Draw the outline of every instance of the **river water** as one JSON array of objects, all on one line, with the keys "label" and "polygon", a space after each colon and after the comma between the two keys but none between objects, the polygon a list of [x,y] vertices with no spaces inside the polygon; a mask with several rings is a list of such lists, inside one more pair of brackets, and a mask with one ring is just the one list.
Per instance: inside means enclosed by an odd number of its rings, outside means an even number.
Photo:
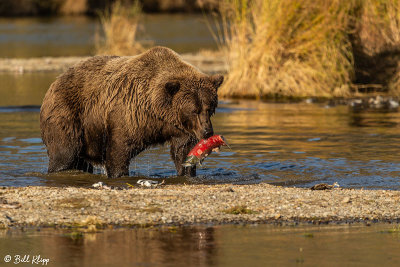
[{"label": "river water", "polygon": [[[219,154],[213,154],[208,158],[195,179],[183,179],[175,176],[175,171],[166,146],[153,148],[139,155],[131,164],[130,178],[117,179],[107,183],[135,182],[138,177],[148,177],[161,180],[167,178],[167,183],[253,183],[266,182],[279,185],[307,187],[320,182],[339,183],[341,187],[376,189],[400,189],[399,177],[400,165],[398,154],[400,143],[399,125],[400,117],[398,112],[354,111],[345,106],[328,106],[324,104],[309,104],[303,103],[289,104],[242,101],[222,101],[213,120],[215,132],[226,136],[233,149],[225,149]],[[74,173],[46,175],[47,165],[46,151],[41,141],[38,121],[40,104],[47,89],[60,73],[38,73],[8,74],[2,73],[0,79],[0,185],[12,186],[43,185],[90,185],[93,181],[106,179],[101,169],[96,170],[97,175]],[[94,48],[93,37],[99,29],[98,20],[86,17],[64,17],[60,18],[0,18],[0,57],[71,56],[92,54]],[[217,47],[203,15],[177,15],[144,15],[140,28],[140,40],[160,45],[167,45],[180,52],[189,52]]]},{"label": "river water", "polygon": [[[101,34],[101,28],[98,20],[94,18],[83,17],[25,18],[0,18],[0,57],[19,58],[50,56],[85,56],[94,54],[95,50],[94,42],[96,33]],[[209,25],[216,32],[214,20],[201,15],[193,15],[170,14],[166,15],[143,15],[138,30],[137,40],[145,45],[160,45],[167,46],[180,53],[194,52],[200,49],[216,49],[216,43],[209,29]]]},{"label": "river water", "polygon": [[[270,103],[240,100],[241,101],[221,101],[213,120],[215,133],[224,134],[233,149],[223,148],[221,154],[213,154],[205,160],[203,167],[198,169],[198,177],[190,179],[177,177],[167,146],[154,147],[142,153],[131,162],[129,177],[106,181],[112,184],[133,183],[140,178],[166,179],[166,183],[255,183],[266,182],[279,185],[305,187],[321,182],[332,183],[337,182],[340,186],[348,188],[383,189],[400,189],[399,177],[400,161],[398,154],[400,147],[400,116],[399,112],[355,111],[346,106],[329,106],[325,104],[289,103]],[[11,186],[44,185],[77,185],[88,186],[97,181],[106,179],[101,168],[96,169],[96,175],[90,175],[77,172],[46,175],[48,161],[45,148],[40,140],[39,117],[39,110],[42,99],[49,85],[56,77],[57,73],[33,74],[0,74],[1,85],[0,90],[0,177],[0,185]]]},{"label": "river water", "polygon": [[7,260],[6,255],[10,256],[10,262],[4,266],[15,266],[24,256],[27,261],[26,266],[37,265],[31,263],[35,258],[48,259],[48,266],[228,266],[232,267],[249,266],[400,266],[400,236],[398,227],[385,224],[377,224],[369,227],[357,225],[319,226],[273,226],[269,225],[247,226],[233,226],[235,225],[170,228],[104,230],[94,233],[84,233],[61,230],[44,229],[39,231],[33,230],[24,231],[6,230],[0,231],[0,261]]}]

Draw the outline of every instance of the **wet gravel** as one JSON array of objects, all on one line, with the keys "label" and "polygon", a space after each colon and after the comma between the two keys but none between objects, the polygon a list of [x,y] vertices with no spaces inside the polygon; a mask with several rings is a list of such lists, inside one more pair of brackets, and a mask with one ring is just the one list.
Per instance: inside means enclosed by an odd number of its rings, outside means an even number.
[{"label": "wet gravel", "polygon": [[266,184],[246,185],[228,185],[169,185],[156,188],[145,188],[137,187],[119,190],[94,189],[74,187],[3,187],[0,191],[0,226],[5,228],[15,226],[77,226],[93,225],[104,226],[108,225],[129,226],[177,225],[195,224],[252,223],[305,222],[317,223],[365,221],[363,222],[400,221],[400,210],[399,205],[400,191],[335,189],[329,190],[315,190],[274,186]]}]

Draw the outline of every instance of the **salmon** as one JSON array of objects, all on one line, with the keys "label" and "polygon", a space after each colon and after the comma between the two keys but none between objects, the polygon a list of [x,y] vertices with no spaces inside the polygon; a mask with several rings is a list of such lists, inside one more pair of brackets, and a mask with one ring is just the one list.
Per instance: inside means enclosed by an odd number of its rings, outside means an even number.
[{"label": "salmon", "polygon": [[195,166],[197,164],[201,165],[202,161],[213,151],[219,150],[220,147],[224,145],[229,147],[225,139],[222,135],[216,135],[212,136],[207,139],[203,139],[197,143],[193,149],[189,152],[185,161],[182,165],[182,166],[187,167]]}]

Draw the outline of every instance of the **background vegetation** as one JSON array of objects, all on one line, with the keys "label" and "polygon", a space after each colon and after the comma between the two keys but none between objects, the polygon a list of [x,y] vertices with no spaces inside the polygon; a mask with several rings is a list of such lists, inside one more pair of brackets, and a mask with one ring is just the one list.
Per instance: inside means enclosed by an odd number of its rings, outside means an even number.
[{"label": "background vegetation", "polygon": [[[219,32],[214,33],[220,42],[220,48],[229,65],[229,71],[220,92],[221,97],[272,98],[335,97],[348,97],[367,92],[388,92],[392,95],[400,95],[400,89],[400,0],[328,0],[324,1],[304,0],[224,0],[219,2],[217,20]],[[140,11],[138,3],[133,5],[124,5],[130,8],[123,8],[124,2],[117,1],[112,7],[111,12],[101,17],[105,37],[105,46],[98,52],[113,54],[130,54],[142,51],[143,47],[134,40]]]},{"label": "background vegetation", "polygon": [[258,98],[269,97],[343,97],[354,95],[359,92],[380,91],[389,91],[393,94],[399,94],[399,64],[400,40],[399,36],[400,16],[400,0],[328,0],[324,1],[302,0],[226,0],[220,8],[223,23],[221,32],[226,43],[222,46],[229,62],[230,69],[221,91],[221,96]]},{"label": "background vegetation", "polygon": [[96,39],[96,50],[98,54],[123,55],[136,55],[144,50],[143,46],[136,40],[136,36],[141,12],[141,5],[136,0],[132,3],[124,4],[120,1],[117,1],[112,4],[111,9],[99,13],[103,34],[97,32]]},{"label": "background vegetation", "polygon": [[224,97],[272,98],[333,97],[350,97],[362,93],[387,93],[400,97],[400,0],[327,0],[323,1],[303,0],[118,0],[0,0],[0,15],[87,14],[99,15],[102,27],[96,38],[96,53],[105,54],[130,55],[139,53],[145,49],[136,39],[141,12],[167,11],[172,12],[203,11],[216,13],[217,32],[214,32],[221,51],[212,56],[224,56],[229,66],[229,71],[219,93]]}]

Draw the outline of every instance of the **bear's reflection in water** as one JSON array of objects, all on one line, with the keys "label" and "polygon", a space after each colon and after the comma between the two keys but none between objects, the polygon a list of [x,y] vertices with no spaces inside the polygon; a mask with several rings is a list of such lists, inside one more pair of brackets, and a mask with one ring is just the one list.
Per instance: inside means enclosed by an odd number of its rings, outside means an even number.
[{"label": "bear's reflection in water", "polygon": [[105,231],[97,233],[91,233],[80,234],[60,232],[58,235],[54,234],[42,236],[38,244],[34,239],[33,242],[40,255],[44,257],[51,257],[50,263],[70,263],[71,266],[127,266],[127,263],[132,263],[128,266],[157,266],[161,264],[167,264],[178,263],[183,266],[204,266],[213,265],[215,249],[214,244],[214,228],[189,228],[163,227],[165,228],[145,229],[119,230]]}]

